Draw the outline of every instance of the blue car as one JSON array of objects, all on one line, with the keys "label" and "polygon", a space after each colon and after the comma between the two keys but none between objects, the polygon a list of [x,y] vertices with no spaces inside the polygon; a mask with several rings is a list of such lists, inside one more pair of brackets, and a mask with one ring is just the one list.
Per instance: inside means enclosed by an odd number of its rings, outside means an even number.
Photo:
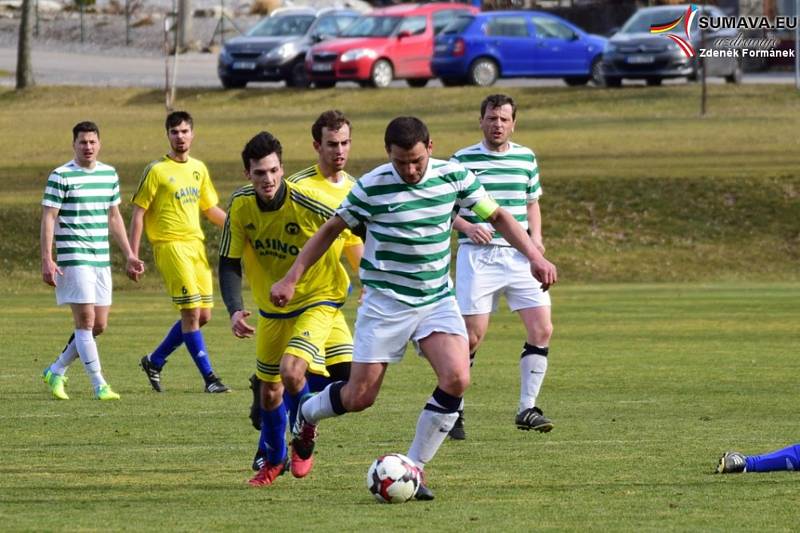
[{"label": "blue car", "polygon": [[608,39],[587,33],[562,18],[540,11],[494,11],[470,15],[459,16],[437,36],[431,66],[434,75],[440,78],[445,87],[469,83],[480,86],[491,86],[498,78],[523,77],[563,78],[568,85],[583,85],[591,81],[602,85],[602,53]]}]

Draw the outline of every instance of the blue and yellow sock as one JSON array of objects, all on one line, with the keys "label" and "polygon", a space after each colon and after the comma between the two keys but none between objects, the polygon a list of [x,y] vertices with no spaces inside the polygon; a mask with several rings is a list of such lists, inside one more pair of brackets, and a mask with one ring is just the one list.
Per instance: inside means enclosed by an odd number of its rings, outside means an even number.
[{"label": "blue and yellow sock", "polygon": [[213,374],[213,369],[207,354],[204,338],[200,330],[183,333],[183,340],[195,364],[203,377],[206,378]]},{"label": "blue and yellow sock", "polygon": [[261,426],[261,431],[259,441],[259,452],[266,452],[267,461],[272,465],[277,465],[283,463],[286,459],[287,454],[285,437],[287,426],[285,405],[282,402],[276,409],[269,411],[260,408]]}]

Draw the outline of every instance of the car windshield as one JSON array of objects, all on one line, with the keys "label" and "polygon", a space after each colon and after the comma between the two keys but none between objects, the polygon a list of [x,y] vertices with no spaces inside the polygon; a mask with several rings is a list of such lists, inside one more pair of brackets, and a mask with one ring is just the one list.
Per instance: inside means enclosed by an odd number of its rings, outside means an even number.
[{"label": "car windshield", "polygon": [[342,33],[342,37],[386,37],[391,35],[397,27],[402,19],[402,17],[386,16],[362,16]]},{"label": "car windshield", "polygon": [[440,34],[458,34],[464,31],[471,23],[475,17],[470,15],[465,16],[458,16],[447,25],[443,29]]},{"label": "car windshield", "polygon": [[686,9],[675,9],[663,10],[659,9],[657,10],[643,10],[636,13],[627,21],[620,31],[620,33],[630,34],[631,33],[649,33],[651,25],[661,25],[666,24],[675,20],[685,13]]},{"label": "car windshield", "polygon": [[316,17],[313,15],[284,15],[274,17],[267,17],[246,33],[248,36],[255,37],[294,36],[304,36]]},{"label": "car windshield", "polygon": [[358,17],[355,15],[327,15],[319,18],[311,30],[313,35],[320,36],[337,36],[354,21]]}]

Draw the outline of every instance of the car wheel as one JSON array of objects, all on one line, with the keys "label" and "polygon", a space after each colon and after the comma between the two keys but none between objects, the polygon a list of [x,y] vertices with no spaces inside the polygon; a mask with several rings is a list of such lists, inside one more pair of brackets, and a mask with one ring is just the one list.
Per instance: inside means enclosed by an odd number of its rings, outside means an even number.
[{"label": "car wheel", "polygon": [[460,78],[441,78],[440,81],[444,87],[450,87],[461,86],[465,85],[465,81]]},{"label": "car wheel", "polygon": [[617,88],[621,87],[622,83],[622,78],[616,77],[605,76],[604,78],[603,85],[610,88]]},{"label": "car wheel", "polygon": [[737,84],[741,83],[742,79],[742,69],[741,65],[737,63],[737,64],[733,72],[729,75],[725,77],[727,83]]},{"label": "car wheel", "polygon": [[385,88],[393,81],[393,68],[390,62],[384,59],[378,59],[373,65],[370,80],[373,87],[380,88]]},{"label": "car wheel", "polygon": [[471,66],[469,72],[469,81],[474,85],[484,87],[493,85],[499,76],[499,71],[497,65],[493,60],[486,58],[478,58]]},{"label": "car wheel", "polygon": [[647,79],[646,80],[646,84],[649,86],[659,86],[663,83],[661,78],[649,78]]},{"label": "car wheel", "polygon": [[336,85],[336,81],[330,80],[322,80],[318,81],[314,81],[313,84],[315,88],[323,89],[330,88],[334,87]]},{"label": "car wheel", "polygon": [[428,79],[426,78],[411,78],[406,80],[406,82],[410,87],[419,88],[424,87],[428,84]]},{"label": "car wheel", "polygon": [[247,84],[247,80],[235,80],[228,78],[220,78],[221,83],[224,89],[244,88]]},{"label": "car wheel", "polygon": [[604,75],[603,71],[602,58],[599,56],[592,61],[590,69],[590,78],[593,84],[599,87],[604,85]]},{"label": "car wheel", "polygon": [[580,86],[585,85],[589,82],[590,78],[584,77],[567,77],[569,78],[564,78],[564,82],[569,86]]},{"label": "car wheel", "polygon": [[285,79],[287,87],[307,88],[310,84],[305,68],[305,64],[301,61],[294,64],[289,73],[289,76]]}]

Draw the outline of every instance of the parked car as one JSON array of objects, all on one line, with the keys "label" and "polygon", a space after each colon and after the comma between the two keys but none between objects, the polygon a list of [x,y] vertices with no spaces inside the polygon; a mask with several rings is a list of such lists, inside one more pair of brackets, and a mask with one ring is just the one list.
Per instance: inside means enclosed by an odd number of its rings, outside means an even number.
[{"label": "parked car", "polygon": [[218,63],[218,76],[224,88],[244,87],[250,81],[284,81],[290,87],[307,87],[309,83],[305,72],[304,61],[307,51],[314,43],[337,35],[361,15],[358,11],[347,9],[329,9],[318,11],[311,8],[281,8],[262,20],[244,35],[227,41],[220,52]]},{"label": "parked car", "polygon": [[[678,18],[687,11],[688,5],[670,5],[644,8],[635,12],[617,33],[613,35],[606,46],[603,56],[603,71],[606,85],[614,87],[620,86],[623,79],[644,79],[648,85],[660,85],[663,79],[684,77],[695,81],[701,74],[701,61],[696,57],[687,57],[675,42],[663,35],[650,33],[650,25],[665,24]],[[741,61],[737,58],[703,58],[708,76],[721,76],[731,83],[740,83],[742,74]],[[733,38],[738,34],[738,29],[725,29],[704,34],[707,47],[718,38]],[[693,24],[691,44],[696,50],[701,47],[701,38],[696,18]],[[714,6],[700,7],[702,14],[717,17],[725,16],[721,10]]]},{"label": "parked car", "polygon": [[498,78],[523,77],[563,78],[568,85],[582,85],[592,80],[602,82],[601,61],[602,52],[607,40],[601,36],[589,34],[560,17],[537,11],[496,11],[459,16],[437,36],[431,65],[433,73],[447,86],[469,83],[481,86],[491,86]]},{"label": "parked car", "polygon": [[306,72],[316,87],[331,87],[338,81],[350,80],[359,82],[362,86],[385,87],[395,79],[405,79],[411,87],[423,87],[433,75],[430,69],[434,36],[459,14],[477,12],[477,8],[465,4],[453,3],[432,3],[423,5],[410,4],[398,5],[373,11],[361,17],[342,33],[341,37],[313,46],[306,57]]}]

